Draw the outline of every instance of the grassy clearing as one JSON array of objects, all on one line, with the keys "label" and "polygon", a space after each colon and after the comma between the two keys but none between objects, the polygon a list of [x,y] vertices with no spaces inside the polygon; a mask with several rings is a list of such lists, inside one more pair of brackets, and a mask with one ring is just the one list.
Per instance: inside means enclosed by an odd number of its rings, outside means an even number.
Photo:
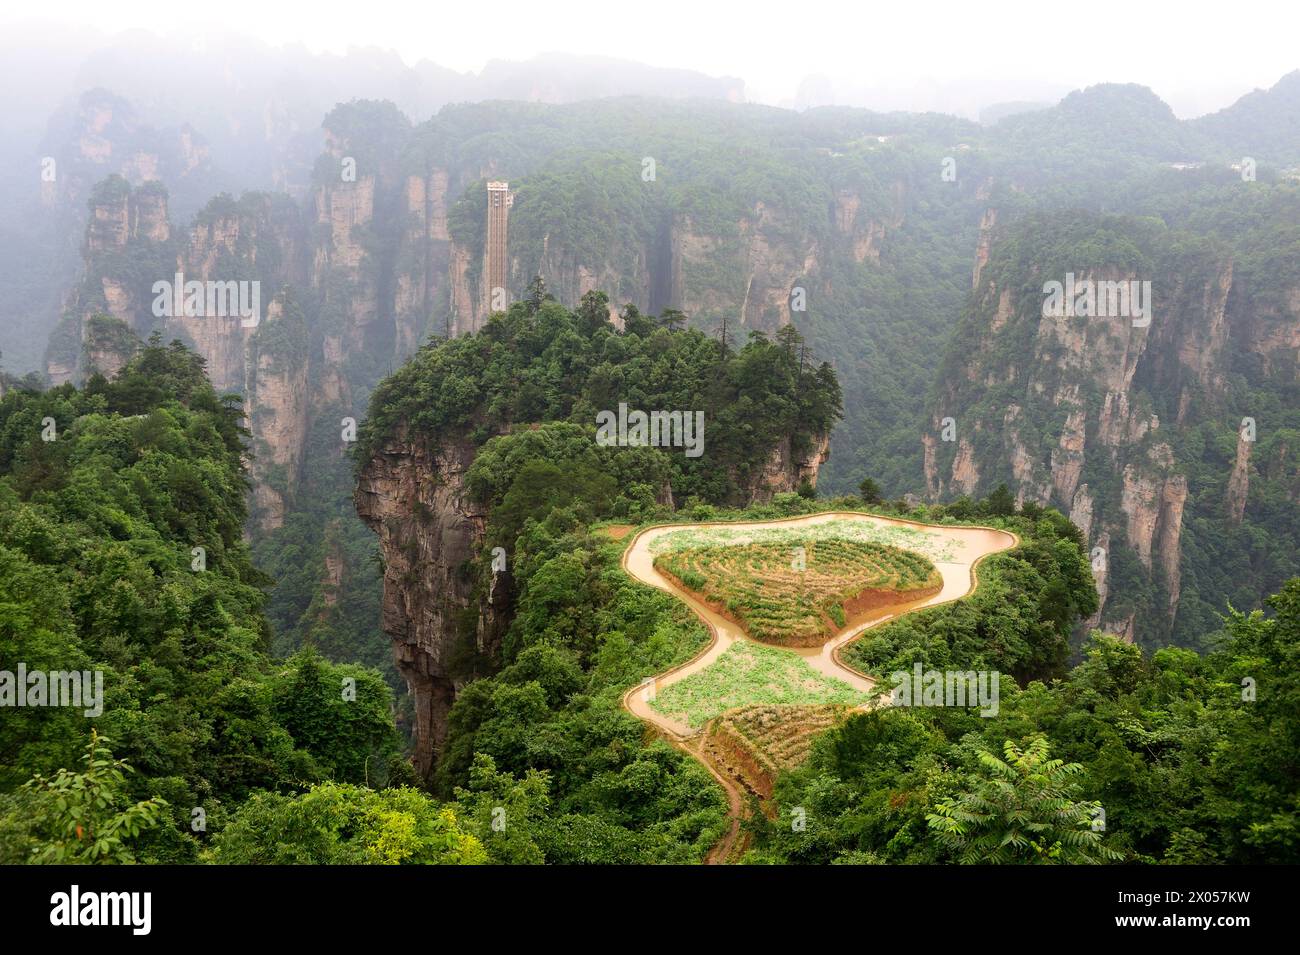
[{"label": "grassy clearing", "polygon": [[855,706],[867,702],[867,696],[846,683],[823,675],[814,670],[798,655],[786,650],[738,641],[708,667],[660,690],[650,706],[664,716],[697,728],[726,711],[745,706],[833,704]]},{"label": "grassy clearing", "polygon": [[809,645],[828,638],[846,624],[848,603],[869,589],[905,593],[941,585],[941,578],[931,562],[919,554],[891,546],[837,538],[793,536],[779,541],[740,543],[715,543],[669,550],[654,557],[655,567],[677,578],[689,590],[727,611],[755,639],[786,645]]}]

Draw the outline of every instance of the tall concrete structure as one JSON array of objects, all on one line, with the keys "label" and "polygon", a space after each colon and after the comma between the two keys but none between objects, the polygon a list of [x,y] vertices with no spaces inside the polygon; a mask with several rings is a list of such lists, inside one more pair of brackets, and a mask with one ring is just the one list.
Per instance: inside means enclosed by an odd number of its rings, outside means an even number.
[{"label": "tall concrete structure", "polygon": [[487,185],[488,205],[485,250],[485,302],[484,315],[504,308],[510,297],[506,289],[508,273],[507,242],[508,212],[513,203],[513,195],[509,190],[508,181],[490,181]]}]

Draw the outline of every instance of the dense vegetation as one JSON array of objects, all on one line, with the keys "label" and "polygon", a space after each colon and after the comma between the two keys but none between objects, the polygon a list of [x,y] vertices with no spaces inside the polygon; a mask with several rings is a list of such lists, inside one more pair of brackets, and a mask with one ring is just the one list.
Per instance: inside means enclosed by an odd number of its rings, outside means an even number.
[{"label": "dense vegetation", "polygon": [[[357,100],[336,105],[322,122],[333,147],[311,170],[314,201],[353,200],[339,178],[339,152],[356,162],[359,189],[373,185],[373,215],[351,227],[360,262],[332,256],[334,238],[312,209],[263,192],[183,204],[200,210],[191,227],[238,221],[238,255],[219,257],[214,275],[258,276],[268,288],[289,281],[307,323],[292,339],[259,334],[258,353],[288,365],[309,355],[312,374],[322,371],[323,340],[348,335],[349,347],[325,361],[347,384],[314,398],[301,474],[267,476],[289,503],[283,527],[252,530],[255,561],[279,581],[267,605],[280,655],[308,645],[334,661],[356,660],[381,668],[395,689],[399,683],[373,626],[378,597],[374,543],[351,512],[349,479],[336,440],[341,417],[358,417],[377,381],[426,334],[445,335],[452,328],[444,244],[410,238],[408,177],[446,177],[447,233],[467,260],[466,288],[478,288],[484,239],[485,169],[512,182],[510,285],[518,291],[540,270],[567,306],[596,278],[613,300],[670,316],[675,297],[692,301],[689,325],[739,351],[753,326],[772,331],[786,314],[759,285],[778,275],[806,293],[806,310],[787,312],[801,334],[800,365],[833,364],[848,415],[833,421],[832,455],[821,472],[822,488],[843,494],[869,471],[888,495],[920,491],[928,391],[966,373],[968,276],[985,225],[996,220],[998,240],[1020,219],[1056,212],[1061,218],[1010,243],[1049,250],[1060,263],[1135,261],[1164,275],[1201,276],[1215,251],[1229,246],[1251,310],[1279,309],[1285,282],[1294,278],[1294,200],[1283,169],[1295,160],[1295,75],[1213,117],[1182,123],[1148,89],[1108,84],[1071,94],[1056,107],[1020,113],[989,127],[950,118],[827,108],[798,113],[749,105],[616,98],[564,106],[503,102],[451,105],[430,118],[406,116],[390,102]],[[1294,473],[1275,466],[1255,484],[1244,521],[1228,527],[1207,511],[1231,470],[1231,417],[1244,404],[1269,425],[1262,438],[1275,462],[1293,445],[1292,398],[1247,350],[1231,371],[1231,398],[1212,410],[1195,404],[1176,452],[1192,483],[1183,544],[1186,572],[1178,619],[1147,628],[1168,596],[1130,547],[1115,545],[1108,597],[1112,619],[1136,613],[1147,645],[1197,645],[1226,599],[1252,608],[1294,572]],[[105,278],[129,292],[138,334],[153,326],[146,279],[169,272],[187,231],[177,227],[163,244],[130,238],[127,249],[88,257],[76,305],[53,338],[50,358],[74,367],[82,345],[112,344],[115,330],[93,320],[77,335],[85,311],[108,308]],[[569,387],[589,369],[552,364],[525,392],[503,396],[470,430],[588,415]],[[732,400],[752,391],[759,369],[735,388],[677,388],[735,408],[723,451],[743,473],[789,411]],[[986,438],[977,445],[984,491],[1012,477],[1004,447]],[[678,458],[677,494],[718,500],[722,487],[701,485],[706,467]],[[109,178],[92,199],[156,198],[163,186]],[[1058,417],[1030,405],[1023,426],[1032,443],[1060,432]],[[1113,502],[1117,477],[1096,459],[1086,480]],[[1258,157],[1259,181],[1246,190],[1227,162]],[[459,352],[458,383],[489,369]],[[1085,236],[1068,227],[1099,212],[1111,218]],[[983,411],[1006,413],[1004,388],[988,394]],[[629,357],[615,349],[587,357],[617,366]],[[596,322],[600,308],[590,300],[575,310]],[[1037,262],[1009,279],[1025,286]],[[120,117],[128,107],[100,91]],[[642,178],[646,158],[654,160],[655,178]],[[492,373],[513,370],[498,353]],[[1203,169],[1170,169],[1171,163],[1204,163]],[[1169,408],[1154,408],[1168,428]]]},{"label": "dense vegetation", "polygon": [[[808,763],[782,778],[777,797],[784,819],[796,805],[806,813],[806,831],[758,822],[755,858],[770,861],[879,863],[977,861],[1028,862],[1108,861],[1187,863],[1295,862],[1296,854],[1296,798],[1300,751],[1296,728],[1300,707],[1294,667],[1300,636],[1300,581],[1293,581],[1269,602],[1275,616],[1230,614],[1209,655],[1168,647],[1147,658],[1137,647],[1098,634],[1086,646],[1084,660],[1058,681],[1034,681],[1021,688],[1004,678],[998,719],[982,719],[972,711],[950,708],[893,708],[855,717],[817,740]],[[1065,761],[1068,778],[1050,781],[1032,767],[1048,756]],[[1064,831],[1048,797],[1052,792],[1075,808]],[[955,826],[964,803],[978,809],[979,825]],[[1026,820],[1051,823],[1036,835],[1026,827]]]},{"label": "dense vegetation", "polygon": [[[1007,488],[926,508],[881,498],[919,489],[927,391],[970,379],[966,360],[984,343],[1008,369],[1056,368],[1032,352],[1037,316],[1020,308],[996,338],[968,280],[985,209],[998,208],[1005,227],[983,274],[1028,303],[1041,298],[1042,276],[1094,266],[1177,277],[1189,309],[1201,283],[1230,261],[1240,280],[1233,307],[1279,327],[1294,317],[1300,191],[1266,164],[1249,192],[1226,166],[1267,135],[1261,158],[1295,162],[1294,123],[1259,122],[1295,96],[1296,80],[1236,111],[1186,125],[1143,89],[1103,86],[986,129],[948,118],[617,100],[557,109],[519,102],[456,106],[415,127],[390,104],[340,105],[325,126],[381,176],[357,271],[329,263],[254,340],[270,371],[300,364],[350,327],[354,306],[374,288],[379,309],[339,368],[351,396],[314,407],[301,485],[270,476],[296,499],[282,527],[245,543],[248,439],[237,398],[216,395],[184,346],[139,343],[110,319],[71,314],[52,339],[51,356],[75,366],[84,345],[134,357],[119,376],[49,390],[0,377],[0,670],[102,670],[106,696],[100,717],[69,708],[6,708],[0,728],[0,861],[292,863],[698,862],[727,827],[724,794],[694,758],[658,740],[619,705],[627,689],[699,652],[707,633],[680,602],[629,579],[604,524],[775,518],[821,509],[812,486],[741,511],[774,448],[800,455],[836,428],[822,491],[862,486],[864,502],[830,501],[940,522],[976,521],[1016,531],[1022,546],[984,562],[975,595],[889,623],[846,650],[850,663],[880,676],[913,666],[1001,672],[999,718],[960,709],[892,709],[853,716],[815,738],[807,763],[781,762],[774,824],[754,815],[752,862],[1284,862],[1298,857],[1300,595],[1294,454],[1300,435],[1294,359],[1233,340],[1220,391],[1156,387],[1161,368],[1136,369],[1137,405],[1160,418],[1188,485],[1180,614],[1150,642],[1183,644],[1148,652],[1101,635],[1071,639],[1098,604],[1079,531],[1057,510],[1017,504]],[[646,313],[625,305],[617,327],[600,292],[568,308],[535,286],[476,335],[428,343],[377,388],[360,440],[359,463],[394,435],[467,442],[476,452],[465,487],[488,516],[482,552],[462,570],[488,589],[492,547],[509,552],[512,613],[499,657],[468,661],[432,786],[420,789],[400,751],[388,647],[379,632],[375,545],[355,518],[337,423],[366,402],[397,347],[395,303],[407,176],[450,170],[449,234],[470,253],[472,285],[483,240],[481,172],[490,160],[515,184],[510,251],[527,271],[559,254],[571,285],[579,265],[619,276],[615,304],[649,293]],[[694,726],[734,704],[760,712],[856,699],[749,645],[656,701]],[[240,263],[270,286],[309,259],[306,217],[284,197],[214,198],[194,224],[235,217],[251,227]],[[769,243],[798,253],[812,308],[768,335],[735,322],[759,202]],[[704,450],[599,445],[594,420],[619,406],[704,412]],[[171,272],[180,232],[94,261],[76,291],[85,308],[107,309],[106,277],[148,303],[147,280]],[[1110,606],[1144,615],[1169,599],[1131,547],[1115,545],[1110,555]],[[1263,421],[1244,521],[1226,521],[1221,507],[1243,413]],[[689,317],[671,308],[667,270],[674,234],[707,241],[709,253],[675,277],[703,306]],[[965,412],[999,439],[1017,389],[998,380],[962,394]],[[1064,425],[1062,409],[1027,403],[1017,427],[1034,452],[1052,446]],[[980,491],[1013,476],[1002,445],[979,443]],[[1102,508],[1120,499],[1117,473],[1096,456],[1083,474]],[[162,186],[108,179],[92,199],[156,198]],[[444,301],[419,314],[427,333],[446,334]],[[283,262],[276,236],[296,238],[303,261]],[[1101,385],[1061,373],[1094,407]],[[339,175],[332,154],[316,165],[318,188]],[[1186,158],[1214,164],[1198,171],[1163,167]],[[640,176],[645,155],[657,160],[653,188]],[[880,226],[866,246],[852,221]],[[349,568],[337,589],[321,568]],[[957,180],[938,174],[956,156]]]},{"label": "dense vegetation", "polygon": [[[475,467],[475,485],[511,531],[519,598],[501,671],[468,685],[456,704],[434,796],[416,790],[396,753],[389,690],[376,673],[304,653],[277,664],[269,656],[263,577],[251,567],[241,533],[244,488],[239,411],[212,392],[194,355],[153,342],[115,378],[47,392],[11,391],[0,403],[0,501],[7,530],[1,549],[4,665],[21,659],[29,669],[102,669],[106,708],[96,720],[68,708],[6,709],[0,740],[5,771],[0,798],[0,852],[5,860],[413,863],[695,861],[725,828],[723,797],[703,767],[663,742],[648,742],[642,724],[618,706],[623,690],[698,651],[705,631],[680,602],[634,581],[618,566],[623,544],[592,525],[612,506],[609,486],[578,484],[568,499],[531,495],[510,476],[528,471],[528,454],[575,464],[595,447],[587,427],[559,422],[490,439]],[[1022,545],[983,563],[980,590],[967,601],[903,618],[860,643],[856,663],[879,672],[916,659],[934,667],[997,668],[1004,673],[1000,718],[990,721],[963,709],[893,709],[853,717],[814,740],[809,760],[779,776],[777,824],[754,817],[755,861],[1283,861],[1294,857],[1300,614],[1300,583],[1291,583],[1270,602],[1275,616],[1230,614],[1209,656],[1171,648],[1146,659],[1137,648],[1096,636],[1075,668],[1064,670],[1071,625],[1096,606],[1077,531],[1055,511],[1016,505],[1004,491],[987,500],[930,508],[888,507],[934,522],[986,521],[1018,532]],[[679,514],[664,504],[623,497],[638,521],[772,518],[814,511],[819,504],[791,493],[765,505],[731,513],[698,502]],[[666,454],[653,448],[608,448],[602,461],[651,482],[672,471]],[[1073,809],[1025,835],[1006,831],[1065,799]],[[779,824],[796,806],[808,822],[797,832]],[[1049,757],[1065,760],[1063,770],[1037,770]],[[207,565],[196,571],[194,548],[202,546]],[[339,693],[355,680],[355,699]]]},{"label": "dense vegetation", "polygon": [[762,706],[786,707],[816,704],[826,706],[863,705],[869,697],[844,682],[818,673],[800,656],[780,649],[738,641],[706,668],[660,690],[651,704],[654,710],[691,728],[699,728],[716,716],[741,707]]},{"label": "dense vegetation", "polygon": [[[792,328],[781,329],[774,342],[758,332],[736,350],[695,330],[675,329],[671,315],[658,322],[632,308],[625,311],[621,333],[608,322],[607,298],[601,293],[589,293],[574,312],[546,299],[543,287],[533,297],[496,316],[476,335],[430,344],[378,387],[359,442],[358,460],[366,461],[377,442],[401,424],[424,434],[464,434],[478,446],[497,433],[534,422],[572,422],[595,431],[598,414],[626,404],[630,410],[703,413],[702,453],[689,457],[681,447],[667,449],[654,493],[668,476],[675,495],[717,502],[732,500],[753,481],[770,450],[788,439],[797,453],[828,431],[840,414],[841,398],[837,379],[828,364],[814,365],[803,360],[801,336]],[[505,480],[534,484],[545,479],[505,453],[490,446],[470,485],[478,495],[502,504],[510,489]],[[610,496],[589,492],[592,500]],[[505,467],[492,463],[504,455]],[[575,485],[571,475],[561,483]]]},{"label": "dense vegetation", "polygon": [[1097,595],[1078,529],[1057,511],[1032,507],[1019,514],[1006,514],[986,501],[977,506],[964,500],[926,510],[927,519],[964,521],[972,518],[1019,534],[1019,547],[987,557],[979,564],[979,588],[967,598],[910,614],[870,631],[845,649],[847,663],[881,677],[899,670],[910,670],[918,660],[927,669],[986,669],[1012,674],[1019,682],[1061,676],[1070,651],[1071,630],[1077,622],[1097,611]]},{"label": "dense vegetation", "polygon": [[[391,717],[391,691],[376,673],[353,664],[330,664],[309,651],[277,663],[267,654],[271,630],[262,614],[269,579],[253,568],[242,536],[247,488],[241,456],[245,439],[239,406],[216,395],[203,376],[202,361],[179,345],[153,341],[111,382],[96,376],[82,390],[10,391],[0,403],[0,586],[0,669],[51,672],[100,671],[103,679],[102,714],[84,715],[85,707],[6,707],[0,730],[0,858],[10,863],[34,857],[75,861],[192,861],[253,793],[263,791],[289,797],[320,781],[371,785],[412,779]],[[146,807],[131,816],[127,803]]]}]

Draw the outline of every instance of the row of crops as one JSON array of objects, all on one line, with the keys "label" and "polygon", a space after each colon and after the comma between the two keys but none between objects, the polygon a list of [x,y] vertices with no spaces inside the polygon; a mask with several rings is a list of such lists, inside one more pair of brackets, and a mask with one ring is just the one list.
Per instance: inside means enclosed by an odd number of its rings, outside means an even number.
[{"label": "row of crops", "polygon": [[723,727],[745,741],[755,760],[774,776],[799,764],[807,755],[816,734],[832,726],[847,709],[828,705],[777,706],[769,705],[754,705],[726,713],[721,721]]},{"label": "row of crops", "polygon": [[921,554],[894,546],[841,538],[798,534],[748,543],[710,543],[664,550],[655,557],[654,566],[735,619],[753,639],[780,644],[804,644],[829,637],[846,623],[845,604],[869,590],[906,593],[938,586],[942,581],[933,564]]}]

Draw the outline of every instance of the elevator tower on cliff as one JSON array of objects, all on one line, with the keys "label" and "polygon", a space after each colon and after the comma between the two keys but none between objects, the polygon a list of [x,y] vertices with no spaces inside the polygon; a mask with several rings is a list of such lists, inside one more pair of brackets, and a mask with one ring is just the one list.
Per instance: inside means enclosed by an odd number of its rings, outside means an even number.
[{"label": "elevator tower on cliff", "polygon": [[485,251],[486,260],[484,269],[486,306],[482,312],[486,315],[495,310],[503,310],[510,299],[506,288],[508,274],[507,245],[508,212],[513,203],[514,196],[509,189],[509,183],[504,181],[490,181],[487,185],[488,206]]}]

